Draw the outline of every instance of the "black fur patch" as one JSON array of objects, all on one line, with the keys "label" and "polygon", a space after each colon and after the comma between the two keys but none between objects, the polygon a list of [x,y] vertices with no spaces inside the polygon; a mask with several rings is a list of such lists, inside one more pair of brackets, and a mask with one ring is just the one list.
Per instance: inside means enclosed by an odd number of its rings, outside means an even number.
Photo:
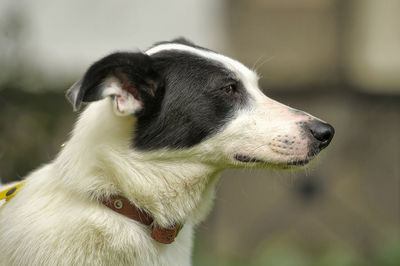
[{"label": "black fur patch", "polygon": [[[153,67],[163,79],[164,87],[158,88],[153,102],[145,107],[137,121],[134,144],[138,148],[147,150],[163,148],[181,148],[190,147],[199,143],[206,138],[217,132],[229,121],[234,117],[238,110],[246,105],[248,97],[245,89],[234,73],[226,68],[220,63],[188,52],[176,50],[166,50],[152,55]],[[231,84],[235,91],[230,95],[221,89]]]},{"label": "black fur patch", "polygon": [[[103,97],[102,84],[107,77],[113,76],[121,82],[123,89],[131,93],[135,98],[143,103],[143,109],[136,114],[137,118],[133,146],[143,150],[150,150],[164,148],[172,148],[176,149],[190,147],[213,135],[236,116],[237,110],[247,105],[249,95],[236,75],[221,63],[186,51],[172,50],[164,50],[150,56],[142,53],[115,53],[105,57],[94,63],[88,70],[81,81],[72,86],[67,95],[76,109],[80,108],[82,102],[89,102],[99,100]],[[205,50],[183,39],[179,39],[172,42],[178,43]]]}]

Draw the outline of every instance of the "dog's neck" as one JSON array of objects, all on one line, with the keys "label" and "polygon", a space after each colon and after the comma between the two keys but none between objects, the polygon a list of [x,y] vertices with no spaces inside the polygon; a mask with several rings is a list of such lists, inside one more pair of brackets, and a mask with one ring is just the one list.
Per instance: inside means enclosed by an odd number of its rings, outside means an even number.
[{"label": "dog's neck", "polygon": [[149,212],[160,226],[169,226],[174,223],[184,223],[190,220],[194,223],[200,222],[206,215],[211,207],[214,194],[214,189],[220,171],[209,165],[202,163],[197,159],[181,152],[168,151],[146,152],[135,150],[131,145],[135,120],[134,116],[118,117],[112,111],[112,105],[109,98],[99,102],[93,103],[84,111],[76,125],[71,138],[61,152],[55,162],[55,166],[60,174],[60,180],[81,195],[88,195],[93,200],[99,200],[112,194],[118,194],[127,198],[137,206]]}]

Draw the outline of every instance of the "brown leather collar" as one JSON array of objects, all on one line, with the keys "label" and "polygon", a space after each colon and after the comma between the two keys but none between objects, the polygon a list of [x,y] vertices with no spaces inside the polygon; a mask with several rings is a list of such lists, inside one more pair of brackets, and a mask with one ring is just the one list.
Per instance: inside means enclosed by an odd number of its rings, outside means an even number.
[{"label": "brown leather collar", "polygon": [[118,195],[113,195],[108,199],[103,199],[101,203],[116,212],[129,218],[151,227],[152,232],[151,234],[152,238],[158,242],[165,244],[169,244],[173,242],[178,234],[182,226],[177,224],[173,226],[165,228],[166,227],[161,227],[155,224],[154,223],[153,217],[149,214],[141,210],[134,205],[126,198]]}]

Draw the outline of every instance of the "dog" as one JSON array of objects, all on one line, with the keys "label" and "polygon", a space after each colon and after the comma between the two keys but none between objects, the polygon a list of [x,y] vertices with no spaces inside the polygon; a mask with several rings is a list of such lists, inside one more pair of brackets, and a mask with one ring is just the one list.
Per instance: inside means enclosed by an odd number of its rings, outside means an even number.
[{"label": "dog", "polygon": [[54,160],[28,175],[22,183],[2,186],[8,196],[0,209],[0,265],[190,265],[194,228],[204,220],[212,207],[216,187],[221,171],[228,168],[296,169],[305,165],[330,143],[334,133],[333,126],[306,113],[289,107],[267,97],[259,90],[257,74],[236,60],[199,46],[183,38],[167,42],[159,42],[144,52],[117,52],[102,58],[89,67],[83,78],[74,84],[66,94],[76,112],[88,104],[81,114],[68,141]]}]

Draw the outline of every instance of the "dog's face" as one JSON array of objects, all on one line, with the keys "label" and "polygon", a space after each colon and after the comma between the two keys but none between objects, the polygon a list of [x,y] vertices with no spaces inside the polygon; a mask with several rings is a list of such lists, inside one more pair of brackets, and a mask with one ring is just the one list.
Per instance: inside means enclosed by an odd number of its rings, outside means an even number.
[{"label": "dog's face", "polygon": [[180,39],[172,42],[157,44],[144,53],[115,53],[100,60],[91,66],[81,81],[77,82],[68,92],[67,96],[73,104],[75,109],[79,109],[82,102],[96,101],[108,97],[112,97],[116,115],[136,116],[132,139],[132,148],[148,154],[154,154],[163,149],[162,156],[172,156],[178,152],[189,152],[201,161],[215,164],[224,168],[236,166],[272,167],[287,168],[305,164],[330,143],[334,133],[333,127],[310,115],[279,103],[265,96],[258,87],[258,78],[255,73],[237,61]]}]

